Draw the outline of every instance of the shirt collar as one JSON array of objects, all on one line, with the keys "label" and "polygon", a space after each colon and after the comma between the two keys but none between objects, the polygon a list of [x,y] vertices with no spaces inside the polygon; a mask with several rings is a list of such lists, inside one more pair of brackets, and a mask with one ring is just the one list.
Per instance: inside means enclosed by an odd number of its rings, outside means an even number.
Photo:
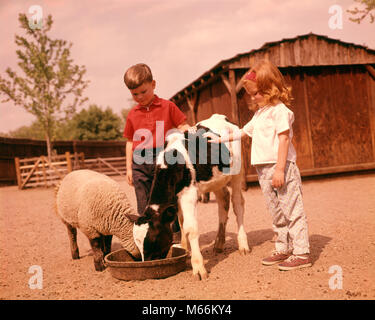
[{"label": "shirt collar", "polygon": [[[155,94],[152,103],[148,106],[149,108],[155,106],[161,106],[162,103],[160,98]],[[141,110],[143,109],[148,107],[142,106],[139,104],[135,107],[137,110]]]}]

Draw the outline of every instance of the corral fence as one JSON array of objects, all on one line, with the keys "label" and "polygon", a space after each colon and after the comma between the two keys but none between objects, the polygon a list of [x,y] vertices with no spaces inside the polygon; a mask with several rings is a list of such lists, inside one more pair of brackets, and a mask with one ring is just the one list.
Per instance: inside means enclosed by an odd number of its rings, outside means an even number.
[{"label": "corral fence", "polygon": [[90,169],[110,176],[117,175],[123,176],[126,174],[125,157],[120,157],[88,159],[84,159],[84,152],[71,154],[67,152],[63,155],[56,155],[51,157],[51,161],[48,160],[48,157],[44,156],[22,159],[15,157],[15,164],[17,176],[17,183],[20,190],[29,187],[48,187],[55,186],[66,175],[73,170],[84,169]]},{"label": "corral fence", "polygon": [[[84,168],[94,170],[109,175],[126,175],[125,149],[126,141],[53,141],[53,148],[57,156],[51,157],[51,164],[49,164],[47,156],[40,156],[47,155],[46,142],[41,140],[24,139],[20,139],[0,137],[0,185],[15,185],[27,187],[31,186],[33,183],[37,186],[49,186],[54,184],[53,180],[59,179],[70,171]],[[17,169],[17,160],[19,165],[19,169]],[[26,179],[29,180],[24,184]]]}]

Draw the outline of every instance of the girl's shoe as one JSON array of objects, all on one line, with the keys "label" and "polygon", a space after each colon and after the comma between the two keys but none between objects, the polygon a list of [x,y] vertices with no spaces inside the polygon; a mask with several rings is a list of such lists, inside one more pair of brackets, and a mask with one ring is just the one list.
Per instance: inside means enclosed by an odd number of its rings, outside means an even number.
[{"label": "girl's shoe", "polygon": [[275,251],[273,251],[270,256],[263,259],[262,262],[263,265],[269,266],[282,262],[286,260],[290,257],[290,254],[288,253],[283,253]]},{"label": "girl's shoe", "polygon": [[288,259],[283,262],[279,264],[279,270],[286,271],[302,268],[309,267],[312,265],[308,255],[304,254],[306,255],[291,255]]}]

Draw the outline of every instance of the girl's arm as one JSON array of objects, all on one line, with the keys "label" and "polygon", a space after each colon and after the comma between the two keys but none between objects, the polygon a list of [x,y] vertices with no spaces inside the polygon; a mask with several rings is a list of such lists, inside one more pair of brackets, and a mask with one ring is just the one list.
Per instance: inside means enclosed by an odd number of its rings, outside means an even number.
[{"label": "girl's arm", "polygon": [[272,180],[272,186],[275,188],[280,188],[284,185],[285,181],[285,169],[290,141],[289,134],[289,130],[283,132],[278,135],[279,138],[278,157],[274,174]]},{"label": "girl's arm", "polygon": [[224,137],[220,137],[212,133],[208,132],[203,135],[203,137],[208,138],[209,138],[208,142],[213,143],[223,143],[241,139],[245,136],[247,136],[247,135],[242,129],[238,132],[232,132],[227,135]]}]

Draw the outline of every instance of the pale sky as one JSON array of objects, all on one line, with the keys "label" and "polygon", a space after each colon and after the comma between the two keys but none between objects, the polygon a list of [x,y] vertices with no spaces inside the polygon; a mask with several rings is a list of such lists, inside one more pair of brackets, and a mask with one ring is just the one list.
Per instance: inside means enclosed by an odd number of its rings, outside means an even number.
[{"label": "pale sky", "polygon": [[[33,0],[0,0],[0,73],[4,78],[7,66],[18,71],[14,34],[24,35],[23,30],[19,27],[18,14],[22,12],[31,17],[28,12],[30,5],[39,5],[43,10],[43,15],[53,14],[54,23],[50,35],[54,38],[63,39],[73,43],[71,56],[75,64],[87,66],[86,79],[91,81],[84,94],[89,98],[88,104],[95,103],[103,107],[109,106],[119,115],[120,110],[131,106],[128,100],[131,96],[123,82],[124,71],[133,64],[143,62],[150,66],[157,84],[155,93],[166,100],[220,61],[260,47],[265,43],[293,37],[311,32],[347,42],[365,45],[375,50],[375,23],[371,24],[368,19],[359,25],[350,21],[346,10],[354,7],[355,0],[182,0]],[[11,101],[0,105],[0,132],[7,132],[23,125],[29,125],[35,118],[21,107],[15,106]],[[328,23],[333,14],[328,12],[332,5],[339,5],[343,13],[342,29],[332,29]]]}]

